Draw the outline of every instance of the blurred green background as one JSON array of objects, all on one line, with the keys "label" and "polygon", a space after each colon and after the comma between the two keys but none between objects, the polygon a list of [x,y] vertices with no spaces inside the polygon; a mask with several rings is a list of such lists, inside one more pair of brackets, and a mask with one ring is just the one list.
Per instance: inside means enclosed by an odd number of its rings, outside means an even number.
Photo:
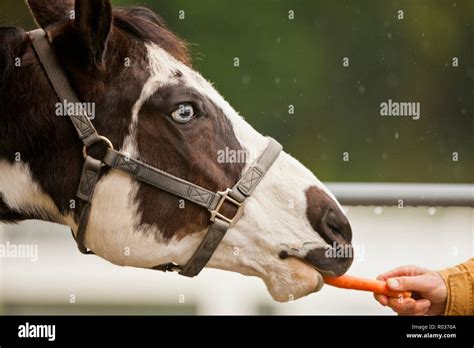
[{"label": "blurred green background", "polygon": [[[271,135],[280,141],[288,151],[310,168],[324,181],[401,182],[473,182],[474,162],[473,154],[474,70],[474,0],[454,1],[426,0],[387,1],[241,0],[173,0],[147,1],[114,1],[115,5],[146,5],[162,15],[172,29],[191,44],[195,68],[208,78],[241,114],[262,133]],[[0,24],[32,29],[34,24],[24,3],[18,0],[2,0],[0,4]],[[421,103],[421,118],[416,121],[408,117],[380,117],[380,103],[388,100]],[[343,67],[343,57],[349,57],[350,67]],[[452,67],[453,57],[459,58],[459,67]],[[343,152],[349,152],[349,161],[343,161]],[[240,61],[240,67],[233,67],[236,56]],[[289,115],[289,105],[294,105],[295,113]],[[403,20],[397,19],[399,10],[403,11]],[[185,12],[185,19],[179,19],[180,10]],[[290,10],[294,11],[294,20],[288,18]],[[453,152],[459,155],[458,161],[453,161]]]}]

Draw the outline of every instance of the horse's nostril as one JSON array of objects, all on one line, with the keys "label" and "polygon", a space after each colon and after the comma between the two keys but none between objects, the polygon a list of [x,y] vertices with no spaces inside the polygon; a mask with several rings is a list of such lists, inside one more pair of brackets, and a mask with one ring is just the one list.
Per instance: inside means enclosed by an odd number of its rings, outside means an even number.
[{"label": "horse's nostril", "polygon": [[338,231],[341,229],[338,223],[336,222],[337,218],[332,210],[328,213],[327,223],[330,228],[336,231]]},{"label": "horse's nostril", "polygon": [[342,235],[342,233],[339,227],[334,224],[328,224],[329,228],[331,228],[332,231],[336,234]]},{"label": "horse's nostril", "polygon": [[341,211],[329,208],[324,215],[322,219],[322,231],[323,237],[326,241],[331,243],[335,242],[339,244],[343,244],[350,243],[352,238],[352,233],[350,225],[347,220],[347,219]]},{"label": "horse's nostril", "polygon": [[352,237],[351,227],[346,217],[334,200],[329,197],[324,191],[312,185],[306,192],[307,206],[306,213],[309,221],[315,232],[318,233],[330,246],[334,243],[341,244],[350,244]]}]

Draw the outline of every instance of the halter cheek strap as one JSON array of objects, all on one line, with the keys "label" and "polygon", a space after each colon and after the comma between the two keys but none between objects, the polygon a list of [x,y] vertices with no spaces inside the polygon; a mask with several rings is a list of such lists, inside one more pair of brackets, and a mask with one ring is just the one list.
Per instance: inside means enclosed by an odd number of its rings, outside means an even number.
[{"label": "halter cheek strap", "polygon": [[[223,191],[213,192],[187,181],[160,170],[115,150],[109,140],[98,133],[84,110],[79,110],[77,114],[68,115],[84,145],[83,152],[85,160],[82,171],[77,196],[81,203],[77,231],[75,237],[80,252],[86,254],[93,254],[84,244],[91,208],[91,204],[95,188],[103,167],[107,166],[123,172],[140,181],[204,207],[210,212],[210,227],[194,254],[186,264],[182,266],[171,263],[160,265],[153,268],[162,271],[177,271],[184,276],[193,277],[200,273],[209,261],[228,230],[241,217],[244,202],[252,193],[280,154],[282,147],[273,138],[268,138],[268,145],[261,155],[246,171],[234,186]],[[29,32],[30,39],[49,80],[59,100],[75,103],[80,103],[65,74],[55,56],[45,33],[42,29]],[[100,142],[106,144],[108,149],[104,159],[95,159],[87,154],[87,150],[94,144]],[[225,202],[236,207],[236,214],[232,217],[225,216],[220,210]]]}]

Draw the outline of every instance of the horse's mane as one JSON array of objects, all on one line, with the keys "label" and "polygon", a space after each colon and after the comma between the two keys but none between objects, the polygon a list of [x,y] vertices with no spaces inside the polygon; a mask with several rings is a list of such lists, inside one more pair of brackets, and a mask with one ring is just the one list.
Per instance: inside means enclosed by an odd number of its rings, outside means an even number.
[{"label": "horse's mane", "polygon": [[11,66],[12,66],[10,57],[7,57],[7,52],[3,52],[5,51],[0,47],[0,95],[1,95],[5,86],[8,77],[11,71]]},{"label": "horse's mane", "polygon": [[[3,95],[3,89],[5,88],[7,80],[11,73],[13,68],[13,58],[11,55],[9,46],[6,44],[4,45],[0,44],[0,96]],[[8,31],[9,32],[13,32],[15,28],[10,28],[4,27],[6,28],[0,28],[2,30],[2,34],[9,35]]]},{"label": "horse's mane", "polygon": [[166,25],[163,19],[151,10],[147,8],[138,6],[139,7],[114,8],[114,23],[116,27],[124,31],[139,40],[144,42],[157,44],[178,59],[187,65],[192,65],[187,43],[172,32]]}]

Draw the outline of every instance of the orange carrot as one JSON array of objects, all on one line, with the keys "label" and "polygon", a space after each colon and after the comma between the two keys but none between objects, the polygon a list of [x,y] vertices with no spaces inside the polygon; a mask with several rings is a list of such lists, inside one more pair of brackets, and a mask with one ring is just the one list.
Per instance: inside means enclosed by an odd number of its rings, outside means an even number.
[{"label": "orange carrot", "polygon": [[385,295],[389,297],[398,298],[400,295],[406,298],[411,297],[411,292],[398,292],[390,290],[387,285],[385,281],[383,281],[368,279],[347,275],[344,275],[339,277],[324,277],[325,283],[329,285],[341,288],[373,292],[373,293]]}]

